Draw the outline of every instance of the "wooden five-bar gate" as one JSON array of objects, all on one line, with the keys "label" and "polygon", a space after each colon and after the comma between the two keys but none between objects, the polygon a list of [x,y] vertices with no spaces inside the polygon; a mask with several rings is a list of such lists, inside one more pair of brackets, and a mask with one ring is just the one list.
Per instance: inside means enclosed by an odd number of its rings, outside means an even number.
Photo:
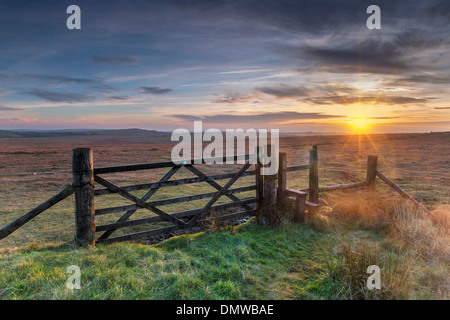
[{"label": "wooden five-bar gate", "polygon": [[[193,160],[192,164],[175,164],[171,161],[152,163],[96,168],[92,169],[91,179],[106,188],[94,190],[92,184],[88,184],[89,192],[88,197],[99,196],[113,193],[117,194],[134,203],[130,205],[98,209],[94,211],[94,216],[120,212],[125,212],[116,222],[95,227],[95,232],[103,232],[95,242],[100,243],[130,240],[143,237],[148,237],[163,233],[172,232],[181,229],[189,229],[198,225],[207,214],[213,211],[217,212],[230,208],[241,208],[238,212],[213,217],[217,219],[234,219],[246,215],[253,215],[257,206],[257,196],[240,199],[234,194],[256,190],[258,184],[231,189],[234,183],[241,177],[255,175],[255,170],[247,170],[251,167],[249,155],[230,158],[221,158],[222,162],[229,161],[245,160],[244,165],[236,172],[208,176],[196,167],[195,163],[206,164],[208,159]],[[158,182],[120,187],[105,179],[100,175],[122,172],[156,169],[169,168],[169,170]],[[166,199],[150,201],[152,196],[161,188],[195,183],[205,182],[217,190],[212,192]],[[117,229],[127,227],[159,222],[170,222],[172,226],[123,235],[111,238],[112,233]],[[211,198],[202,208],[183,211],[170,214],[162,210],[161,206],[197,200]],[[184,167],[197,177],[173,180],[169,180]],[[154,215],[149,217],[131,220],[128,219],[139,209],[146,209]],[[92,216],[92,210],[89,204],[77,214],[85,216],[84,220],[91,224]],[[89,243],[93,242],[92,234],[87,235],[83,227],[76,239],[86,239]],[[140,198],[129,192],[138,190],[147,190],[145,194]],[[227,197],[231,202],[215,205],[222,196]],[[82,148],[74,153],[74,157],[78,157],[80,152],[93,152]],[[215,180],[223,180],[229,179],[223,186]]]}]

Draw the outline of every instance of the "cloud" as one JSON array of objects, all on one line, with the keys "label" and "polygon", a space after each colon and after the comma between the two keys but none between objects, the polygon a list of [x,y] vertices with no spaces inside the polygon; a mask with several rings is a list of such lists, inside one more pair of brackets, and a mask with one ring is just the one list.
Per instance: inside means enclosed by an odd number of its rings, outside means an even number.
[{"label": "cloud", "polygon": [[137,89],[136,90],[141,93],[146,94],[151,94],[160,95],[169,93],[173,92],[173,90],[168,88],[152,87],[146,87],[144,86]]},{"label": "cloud", "polygon": [[336,73],[362,73],[385,74],[396,74],[400,72],[404,72],[413,70],[417,68],[410,65],[406,62],[403,55],[397,47],[389,42],[378,41],[370,39],[365,41],[360,44],[354,44],[349,47],[308,47],[301,49],[297,49],[297,57],[301,59],[307,59],[317,63],[321,71]]},{"label": "cloud", "polygon": [[0,111],[10,111],[25,110],[21,108],[16,108],[10,107],[0,106]]},{"label": "cloud", "polygon": [[278,85],[280,86],[268,87],[263,87],[255,88],[256,91],[260,92],[280,98],[286,98],[303,97],[309,95],[310,91],[310,90],[305,87],[301,86],[302,87],[296,87],[284,85]]},{"label": "cloud", "polygon": [[359,104],[359,103],[364,104],[374,105],[379,104],[396,105],[415,104],[423,104],[428,102],[433,98],[418,98],[398,96],[358,96],[336,95],[334,96],[322,96],[306,98],[304,101],[319,105],[333,105],[338,104],[342,105]]},{"label": "cloud", "polygon": [[427,73],[425,74],[414,74],[409,76],[396,79],[389,79],[384,81],[385,84],[390,85],[408,85],[417,83],[438,84],[450,84],[450,73],[438,74],[431,74]]},{"label": "cloud", "polygon": [[19,82],[28,81],[38,81],[42,84],[47,84],[70,85],[75,85],[96,84],[103,82],[101,79],[79,78],[65,76],[55,75],[49,75],[27,74],[12,75],[4,74],[0,74],[0,80],[9,81],[21,81]]},{"label": "cloud", "polygon": [[101,92],[108,93],[113,92],[118,90],[114,87],[106,84],[102,84],[94,86],[91,88],[97,90]]},{"label": "cloud", "polygon": [[436,19],[441,22],[445,25],[449,25],[450,23],[450,2],[446,0],[439,0],[441,1],[436,1],[430,6],[426,12],[428,16],[432,19]]},{"label": "cloud", "polygon": [[95,55],[92,57],[94,62],[102,64],[119,65],[123,66],[130,65],[135,65],[140,64],[140,62],[137,58],[129,56],[107,56]]},{"label": "cloud", "polygon": [[60,92],[51,91],[47,90],[35,89],[31,91],[23,91],[23,93],[40,98],[53,102],[62,102],[71,103],[84,102],[91,101],[95,99],[93,96],[86,94],[82,93]]},{"label": "cloud", "polygon": [[130,96],[112,96],[108,98],[111,98],[109,99],[116,100],[128,100],[133,98]]},{"label": "cloud", "polygon": [[432,109],[441,110],[449,110],[450,108],[450,107],[435,107]]},{"label": "cloud", "polygon": [[344,117],[339,115],[330,115],[322,113],[311,113],[307,112],[303,113],[298,112],[284,111],[285,112],[271,113],[266,113],[246,115],[220,114],[205,116],[200,116],[181,114],[174,114],[170,116],[183,121],[203,121],[207,123],[255,123],[259,122],[270,123],[275,123],[288,121],[305,120],[331,119]]},{"label": "cloud", "polygon": [[230,103],[230,104],[250,101],[253,97],[252,95],[239,93],[228,93],[218,98],[211,100],[212,103]]}]

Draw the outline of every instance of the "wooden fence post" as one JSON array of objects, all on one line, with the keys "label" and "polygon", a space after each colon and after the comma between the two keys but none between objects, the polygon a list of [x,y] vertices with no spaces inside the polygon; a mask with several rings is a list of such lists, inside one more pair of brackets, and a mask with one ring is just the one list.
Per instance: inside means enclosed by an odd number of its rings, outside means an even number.
[{"label": "wooden fence post", "polygon": [[377,164],[378,156],[370,155],[368,157],[367,164],[367,168],[366,181],[369,188],[373,189],[375,188],[375,184],[377,168]]},{"label": "wooden fence post", "polygon": [[295,207],[295,211],[294,222],[299,223],[304,223],[305,219],[306,199],[306,193],[304,196],[300,195],[298,195],[296,196]]},{"label": "wooden fence post", "polygon": [[318,156],[317,145],[314,145],[312,150],[310,150],[309,171],[309,200],[310,202],[318,204],[319,202],[319,188],[318,165]]},{"label": "wooden fence post", "polygon": [[262,166],[260,159],[261,154],[262,156],[262,151],[260,146],[259,145],[256,149],[257,158],[256,161],[257,161],[255,165],[256,193],[257,210],[261,209],[263,208],[264,196],[264,178],[261,174],[261,170]]},{"label": "wooden fence post", "polygon": [[[272,175],[264,175],[264,208],[270,210],[274,209],[275,211],[276,209],[277,200],[278,174],[276,173]],[[267,144],[266,148],[266,152],[272,152],[272,146]]]},{"label": "wooden fence post", "polygon": [[94,186],[93,163],[93,151],[89,148],[79,148],[77,149],[73,149],[72,160],[73,182],[75,197],[75,213],[76,231],[75,240],[77,245],[85,247],[95,245],[95,229],[94,206]]},{"label": "wooden fence post", "polygon": [[278,190],[277,199],[279,203],[282,200],[285,195],[286,188],[287,184],[287,177],[286,173],[287,163],[287,157],[286,153],[280,151],[279,155],[279,159],[278,180]]}]

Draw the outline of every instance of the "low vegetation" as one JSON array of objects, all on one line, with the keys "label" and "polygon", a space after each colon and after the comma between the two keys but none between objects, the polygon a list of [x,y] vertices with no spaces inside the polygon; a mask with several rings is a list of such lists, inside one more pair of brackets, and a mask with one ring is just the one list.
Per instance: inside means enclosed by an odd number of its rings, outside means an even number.
[{"label": "low vegetation", "polygon": [[[18,249],[10,248],[0,250],[0,298],[5,299],[448,299],[450,283],[449,272],[449,222],[448,207],[443,207],[426,216],[401,200],[362,192],[349,194],[330,194],[325,199],[327,205],[314,217],[304,224],[285,223],[276,228],[257,225],[255,218],[240,226],[214,225],[203,233],[175,237],[153,246],[134,243],[102,245],[89,249],[76,249],[72,243],[36,245]],[[68,276],[65,271],[69,265],[78,265],[81,269],[81,290],[71,290],[66,287]],[[367,290],[368,265],[378,265],[381,269],[382,290]]]}]

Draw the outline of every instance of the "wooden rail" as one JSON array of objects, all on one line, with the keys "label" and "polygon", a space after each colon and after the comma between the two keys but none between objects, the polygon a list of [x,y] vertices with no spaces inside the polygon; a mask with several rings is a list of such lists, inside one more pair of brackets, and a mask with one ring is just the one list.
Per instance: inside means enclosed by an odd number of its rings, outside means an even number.
[{"label": "wooden rail", "polygon": [[0,240],[6,237],[43,212],[59,202],[63,200],[69,196],[75,191],[72,185],[68,186],[56,195],[41,204],[30,211],[28,213],[17,219],[0,230]]},{"label": "wooden rail", "polygon": [[[170,168],[178,166],[185,166],[182,164],[177,164],[171,161],[163,161],[165,162],[144,163],[113,166],[100,167],[94,168],[94,173],[98,175],[99,174],[126,172],[143,170],[147,170],[163,168]],[[211,163],[220,161],[223,163],[236,162],[242,160],[249,160],[255,157],[255,155],[235,155],[237,156],[225,157],[208,158],[200,159],[194,159],[189,162],[192,162],[185,165],[202,164]]]},{"label": "wooden rail", "polygon": [[428,209],[424,206],[421,204],[405,191],[400,187],[388,178],[383,174],[380,171],[376,170],[376,176],[377,176],[394,190],[400,194],[403,197],[410,200],[420,208],[428,214],[430,213]]}]

